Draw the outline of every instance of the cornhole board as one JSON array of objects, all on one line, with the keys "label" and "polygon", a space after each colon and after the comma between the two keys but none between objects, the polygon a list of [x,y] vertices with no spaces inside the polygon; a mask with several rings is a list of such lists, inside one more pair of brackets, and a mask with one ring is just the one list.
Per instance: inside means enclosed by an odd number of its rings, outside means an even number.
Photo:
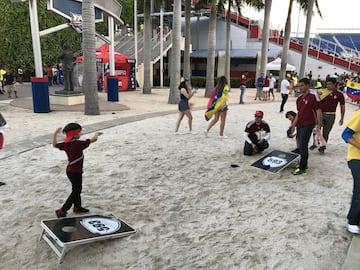
[{"label": "cornhole board", "polygon": [[59,264],[63,261],[65,255],[68,250],[79,245],[91,243],[98,241],[123,237],[137,232],[136,230],[123,221],[113,216],[93,215],[84,215],[86,216],[70,217],[46,220],[42,220],[41,223],[42,231],[39,240],[44,239],[59,258]]},{"label": "cornhole board", "polygon": [[295,153],[290,152],[286,152],[278,150],[273,150],[273,151],[269,153],[253,163],[250,165],[273,173],[278,173],[287,167],[292,163],[300,159],[300,155]]}]

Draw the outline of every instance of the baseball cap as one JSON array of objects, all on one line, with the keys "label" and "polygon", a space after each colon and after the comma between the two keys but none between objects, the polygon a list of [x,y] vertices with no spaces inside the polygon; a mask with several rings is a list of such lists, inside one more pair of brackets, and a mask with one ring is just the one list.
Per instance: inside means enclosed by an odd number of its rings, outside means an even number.
[{"label": "baseball cap", "polygon": [[255,116],[259,117],[263,117],[263,112],[261,111],[256,111],[255,114]]}]

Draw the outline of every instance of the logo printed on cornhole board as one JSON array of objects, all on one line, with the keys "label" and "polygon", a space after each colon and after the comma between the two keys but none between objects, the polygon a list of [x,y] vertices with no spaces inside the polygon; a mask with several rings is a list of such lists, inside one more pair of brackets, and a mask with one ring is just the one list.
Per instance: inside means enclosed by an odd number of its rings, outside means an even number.
[{"label": "logo printed on cornhole board", "polygon": [[275,173],[279,172],[288,166],[296,160],[301,156],[295,153],[284,152],[279,150],[273,150],[273,151],[251,164],[251,166],[255,167]]},{"label": "logo printed on cornhole board", "polygon": [[89,231],[95,234],[105,235],[114,233],[114,232],[118,231],[121,227],[121,223],[119,220],[115,220],[110,218],[98,217],[89,217],[91,218],[86,218],[81,221],[80,222],[81,225]]}]

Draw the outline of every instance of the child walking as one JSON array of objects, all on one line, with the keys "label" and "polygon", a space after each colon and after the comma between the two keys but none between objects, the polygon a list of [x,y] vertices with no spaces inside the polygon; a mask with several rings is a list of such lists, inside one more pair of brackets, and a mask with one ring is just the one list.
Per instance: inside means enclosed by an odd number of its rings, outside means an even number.
[{"label": "child walking", "polygon": [[57,128],[53,136],[52,145],[57,148],[66,152],[68,159],[68,164],[66,169],[66,173],[72,185],[72,191],[66,201],[61,208],[55,211],[58,218],[66,216],[68,210],[74,205],[73,213],[85,213],[90,211],[82,207],[81,200],[82,183],[83,163],[84,158],[83,151],[85,149],[92,143],[97,141],[98,137],[104,133],[96,132],[94,136],[90,139],[82,140],[78,140],[80,139],[82,127],[77,123],[69,123],[63,128],[62,132],[65,133],[66,137],[63,142],[57,142],[57,135],[61,132],[61,128]]}]

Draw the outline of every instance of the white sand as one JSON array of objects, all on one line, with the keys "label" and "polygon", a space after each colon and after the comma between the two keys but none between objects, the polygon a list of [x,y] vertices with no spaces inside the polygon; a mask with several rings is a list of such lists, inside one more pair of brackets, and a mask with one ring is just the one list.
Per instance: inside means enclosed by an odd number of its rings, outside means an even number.
[{"label": "white sand", "polygon": [[[290,167],[277,175],[249,166],[261,156],[246,157],[242,156],[243,140],[242,135],[246,122],[252,119],[256,109],[263,110],[272,130],[270,148],[265,153],[275,149],[288,151],[294,148],[294,141],[286,138],[286,132],[289,122],[279,111],[279,102],[253,102],[252,97],[254,91],[248,90],[245,105],[231,104],[225,129],[227,139],[218,139],[219,123],[211,131],[208,139],[201,133],[207,126],[202,111],[194,111],[194,130],[199,131],[197,135],[186,134],[187,124],[185,118],[180,128],[182,135],[173,135],[177,114],[148,119],[104,130],[104,135],[85,152],[84,178],[82,199],[84,206],[109,212],[125,220],[137,229],[137,234],[125,238],[100,242],[75,248],[68,253],[62,265],[57,266],[57,257],[44,241],[38,242],[41,220],[54,218],[54,210],[60,207],[70,192],[70,185],[65,174],[65,154],[49,145],[0,160],[1,178],[7,184],[0,187],[1,208],[0,269],[318,269],[341,269],[351,238],[345,227],[352,186],[352,178],[346,163],[346,144],[339,138],[343,128],[336,123],[331,134],[326,153],[323,157],[316,150],[311,152],[309,160],[309,171],[307,176],[292,176]],[[150,96],[137,93],[124,94],[122,102],[134,110],[114,114],[105,113],[100,116],[85,116],[81,113],[55,112],[47,114],[34,114],[30,111],[14,108],[6,104],[0,104],[0,109],[12,127],[6,131],[6,142],[10,144],[22,139],[47,134],[70,121],[78,121],[83,125],[148,111],[176,109],[176,105],[167,105],[167,91],[161,90]],[[295,98],[291,97],[285,107],[286,110],[295,109]],[[357,107],[347,104],[346,122]],[[204,105],[208,101],[200,96],[194,100],[195,106]],[[232,103],[238,102],[238,90],[230,92]],[[138,104],[130,101],[133,96],[138,96]],[[239,168],[230,168],[231,163],[240,164]]]}]

